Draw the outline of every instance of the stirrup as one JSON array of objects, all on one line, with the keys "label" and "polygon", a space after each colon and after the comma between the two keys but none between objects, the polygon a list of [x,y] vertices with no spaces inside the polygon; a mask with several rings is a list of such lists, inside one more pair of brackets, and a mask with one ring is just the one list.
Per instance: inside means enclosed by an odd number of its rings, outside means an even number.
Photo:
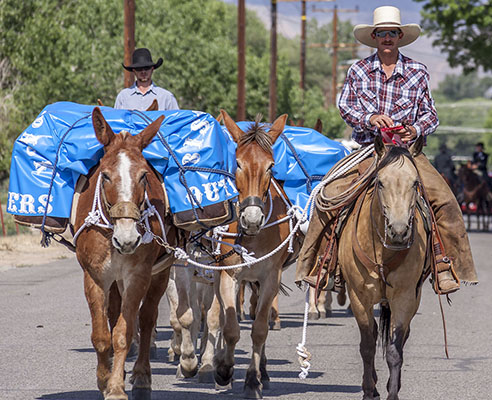
[{"label": "stirrup", "polygon": [[446,295],[455,292],[460,289],[460,283],[458,278],[453,268],[452,261],[448,257],[444,257],[437,260],[436,261],[437,278],[436,279],[437,281],[434,287],[437,294],[442,294]]}]

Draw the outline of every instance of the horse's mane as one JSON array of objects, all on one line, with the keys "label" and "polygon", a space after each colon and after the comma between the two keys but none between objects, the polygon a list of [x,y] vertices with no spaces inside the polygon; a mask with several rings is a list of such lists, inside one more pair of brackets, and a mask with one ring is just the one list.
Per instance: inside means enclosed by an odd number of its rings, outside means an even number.
[{"label": "horse's mane", "polygon": [[273,154],[272,145],[272,141],[270,137],[264,129],[264,124],[261,124],[262,114],[258,114],[256,117],[255,122],[251,124],[249,128],[241,137],[239,144],[242,145],[246,145],[254,141],[265,151],[270,154]]},{"label": "horse's mane", "polygon": [[413,159],[410,153],[406,148],[398,146],[389,146],[389,150],[382,159],[377,168],[377,172],[384,168],[390,164],[399,161],[401,167],[404,161],[404,157],[408,158],[413,164]]}]

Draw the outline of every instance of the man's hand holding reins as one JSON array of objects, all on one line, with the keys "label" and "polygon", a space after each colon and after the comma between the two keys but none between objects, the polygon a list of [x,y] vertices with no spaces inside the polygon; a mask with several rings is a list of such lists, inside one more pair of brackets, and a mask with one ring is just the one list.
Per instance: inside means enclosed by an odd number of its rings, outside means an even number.
[{"label": "man's hand holding reins", "polygon": [[[379,129],[387,127],[392,127],[395,125],[393,120],[388,116],[384,115],[374,114],[369,118],[369,123]],[[392,132],[395,134],[399,135],[403,143],[407,143],[416,139],[417,135],[416,129],[412,126],[404,124],[402,129]]]}]

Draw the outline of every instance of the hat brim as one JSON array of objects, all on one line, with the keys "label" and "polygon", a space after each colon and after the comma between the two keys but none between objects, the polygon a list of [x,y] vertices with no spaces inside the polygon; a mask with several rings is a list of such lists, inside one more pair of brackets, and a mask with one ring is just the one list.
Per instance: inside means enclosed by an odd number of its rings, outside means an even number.
[{"label": "hat brim", "polygon": [[159,68],[162,64],[163,63],[163,59],[161,58],[159,58],[157,62],[155,64],[149,63],[137,63],[126,66],[123,63],[122,65],[125,69],[131,72],[133,72],[133,69],[145,67],[152,67],[155,69]]},{"label": "hat brim", "polygon": [[403,32],[403,36],[399,42],[397,46],[402,47],[408,45],[415,41],[420,35],[421,31],[421,27],[417,24],[411,24],[403,25],[395,24],[387,23],[389,24],[373,25],[365,25],[363,24],[354,26],[353,32],[356,39],[363,44],[370,47],[376,48],[377,44],[376,39],[373,39],[371,35],[375,28],[398,28]]}]

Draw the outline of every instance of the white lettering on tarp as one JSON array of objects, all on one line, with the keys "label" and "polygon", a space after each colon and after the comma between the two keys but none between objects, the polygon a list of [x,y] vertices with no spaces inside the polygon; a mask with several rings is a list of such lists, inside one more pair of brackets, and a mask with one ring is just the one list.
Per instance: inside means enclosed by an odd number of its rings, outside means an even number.
[{"label": "white lettering on tarp", "polygon": [[20,214],[44,214],[45,208],[48,204],[48,209],[47,214],[49,214],[54,210],[51,204],[53,200],[53,196],[51,194],[49,203],[47,201],[48,195],[44,194],[39,196],[36,203],[34,196],[30,194],[21,194],[14,192],[8,192],[8,203],[7,210],[9,213]]},{"label": "white lettering on tarp", "polygon": [[46,206],[48,206],[47,213],[48,214],[50,214],[53,210],[53,208],[50,203],[52,202],[54,196],[50,195],[50,199],[49,203],[47,202],[48,195],[46,194],[43,195],[39,196],[38,200],[42,205],[37,208],[37,212],[39,213],[43,213],[44,214]]},{"label": "white lettering on tarp", "polygon": [[[203,197],[203,195],[199,189],[195,186],[190,186],[189,188],[192,193],[197,201],[198,201],[198,204],[201,204]],[[193,204],[190,198],[188,194],[186,196],[186,200],[189,204]]]},{"label": "white lettering on tarp", "polygon": [[212,127],[209,121],[203,119],[199,120],[193,121],[190,127],[191,130],[194,131],[200,130],[200,134],[206,135],[207,134],[211,131]]},{"label": "white lettering on tarp", "polygon": [[201,185],[204,188],[206,199],[212,202],[220,200],[218,183],[216,182],[209,182]]},{"label": "white lettering on tarp", "polygon": [[32,127],[34,128],[38,128],[43,125],[44,119],[43,115],[41,115],[32,123]]},{"label": "white lettering on tarp", "polygon": [[52,162],[46,161],[41,162],[35,161],[33,163],[35,170],[32,174],[41,176],[42,175],[51,176],[53,167],[51,163]]},{"label": "white lettering on tarp", "polygon": [[31,157],[36,156],[37,154],[37,153],[32,147],[28,146],[26,148],[26,154]]},{"label": "white lettering on tarp", "polygon": [[199,163],[200,159],[200,154],[198,153],[187,153],[183,156],[182,161],[182,165],[191,164],[195,164]]},{"label": "white lettering on tarp", "polygon": [[15,203],[15,202],[19,200],[19,194],[14,192],[9,192],[8,195],[8,202],[7,211],[11,213],[13,213],[17,212],[17,207]]},{"label": "white lettering on tarp", "polygon": [[222,179],[219,181],[218,182],[219,187],[223,188],[224,189],[227,196],[231,196],[231,194],[228,189],[228,187],[229,185],[231,190],[232,188],[233,194],[237,194],[238,192],[235,186],[230,179],[230,178],[226,177],[228,178]]},{"label": "white lettering on tarp", "polygon": [[21,199],[20,200],[20,207],[18,212],[24,214],[31,214],[35,213],[35,209],[34,202],[35,200],[33,196],[29,194],[20,194]]},{"label": "white lettering on tarp", "polygon": [[199,148],[203,147],[203,140],[201,139],[197,139],[187,138],[184,143],[183,146],[183,147],[187,147],[187,146]]},{"label": "white lettering on tarp", "polygon": [[238,191],[236,187],[234,182],[228,177],[226,179],[229,184],[229,185],[232,190],[234,194],[238,194]]}]

